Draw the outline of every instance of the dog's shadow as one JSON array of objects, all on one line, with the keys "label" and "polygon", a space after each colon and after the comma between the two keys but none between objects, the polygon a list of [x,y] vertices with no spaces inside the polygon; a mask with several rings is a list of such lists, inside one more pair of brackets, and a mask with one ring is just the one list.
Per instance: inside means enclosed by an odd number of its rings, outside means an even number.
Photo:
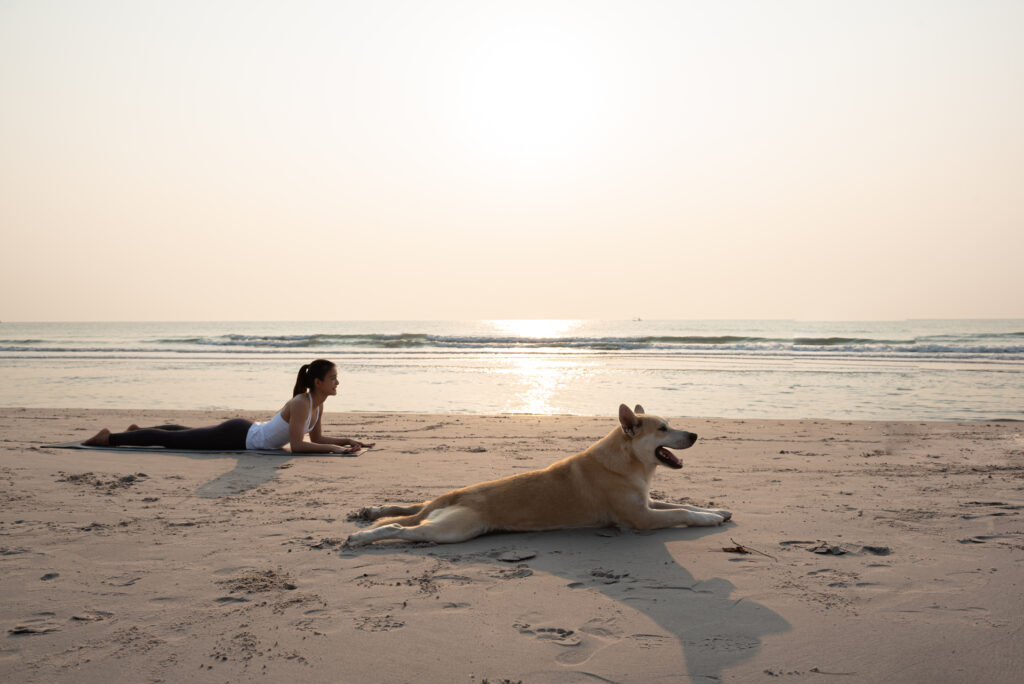
[{"label": "dog's shadow", "polygon": [[[490,535],[453,545],[419,545],[387,542],[370,547],[342,550],[343,555],[389,552],[401,547],[403,553],[440,558],[453,562],[490,562],[513,575],[527,571],[561,577],[572,590],[595,591],[650,618],[681,644],[689,679],[701,682],[719,682],[723,671],[752,657],[760,650],[764,636],[789,630],[789,622],[767,607],[733,593],[735,586],[723,577],[696,578],[672,552],[679,554],[721,552],[724,545],[716,542],[711,548],[697,540],[713,534],[727,540],[723,527],[699,528],[668,528],[651,532],[584,529],[547,532]],[[636,640],[638,647],[650,647],[649,640],[665,637],[647,634],[620,634],[620,638]],[[741,562],[774,562],[767,558],[736,557],[729,559]]]}]

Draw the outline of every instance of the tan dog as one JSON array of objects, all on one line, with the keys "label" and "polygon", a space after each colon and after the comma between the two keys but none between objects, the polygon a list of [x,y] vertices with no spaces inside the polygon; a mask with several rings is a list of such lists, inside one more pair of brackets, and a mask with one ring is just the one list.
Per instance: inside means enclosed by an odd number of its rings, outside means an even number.
[{"label": "tan dog", "polygon": [[455,490],[420,505],[362,508],[359,518],[378,521],[373,528],[350,535],[346,545],[363,545],[386,539],[443,543],[457,543],[493,531],[538,531],[564,528],[616,526],[644,530],[681,526],[715,526],[732,517],[730,512],[650,500],[649,487],[656,467],[660,464],[679,470],[683,464],[669,449],[688,449],[698,439],[696,434],[670,428],[663,418],[645,415],[639,404],[634,412],[625,405],[619,405],[619,426],[585,451],[559,461],[545,468]]}]

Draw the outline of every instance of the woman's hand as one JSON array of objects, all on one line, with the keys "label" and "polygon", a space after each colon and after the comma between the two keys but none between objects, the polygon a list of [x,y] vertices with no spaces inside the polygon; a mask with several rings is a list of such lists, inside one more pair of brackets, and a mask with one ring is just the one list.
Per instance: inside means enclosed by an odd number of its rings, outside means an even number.
[{"label": "woman's hand", "polygon": [[360,447],[350,445],[342,446],[336,445],[332,445],[332,453],[343,454],[352,454],[358,452],[360,449]]},{"label": "woman's hand", "polygon": [[368,449],[373,447],[376,443],[363,443],[356,440],[349,440],[350,445],[355,449],[367,448]]}]

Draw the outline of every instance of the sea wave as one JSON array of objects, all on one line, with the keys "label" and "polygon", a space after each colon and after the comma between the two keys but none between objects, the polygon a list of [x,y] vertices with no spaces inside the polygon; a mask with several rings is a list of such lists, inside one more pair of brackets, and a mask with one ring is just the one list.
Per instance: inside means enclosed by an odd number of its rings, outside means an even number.
[{"label": "sea wave", "polygon": [[959,358],[971,356],[1009,358],[1024,357],[1024,345],[1016,343],[1022,335],[937,336],[900,339],[832,336],[828,337],[770,337],[731,335],[665,335],[537,337],[506,335],[403,333],[310,334],[257,334],[187,335],[118,342],[112,339],[108,345],[92,345],[84,340],[0,339],[0,353],[81,354],[213,354],[277,354],[306,350],[321,354],[350,352],[379,353],[407,351],[411,353],[507,352],[592,353],[674,353],[806,356],[812,354],[866,356],[941,356]]},{"label": "sea wave", "polygon": [[897,345],[914,345],[917,341],[913,339],[897,340],[893,340],[866,338],[830,337],[821,338],[805,337],[797,337],[792,339],[793,346],[839,346],[862,345],[884,345],[888,346]]},{"label": "sea wave", "polygon": [[398,349],[436,348],[443,349],[519,349],[542,348],[547,349],[621,351],[649,349],[654,350],[689,350],[714,349],[739,351],[806,350],[832,350],[840,352],[965,353],[992,354],[1024,354],[1024,345],[1006,344],[984,344],[972,338],[943,343],[913,339],[879,339],[855,337],[805,337],[785,338],[720,335],[651,336],[553,337],[439,335],[423,333],[396,333],[392,334],[322,334],[300,335],[227,335],[208,337],[162,339],[157,342],[176,345],[234,348],[334,348],[343,347]]},{"label": "sea wave", "polygon": [[158,344],[207,346],[230,348],[248,347],[267,348],[279,347],[287,348],[360,347],[391,349],[439,348],[446,349],[521,348],[540,348],[598,350],[665,349],[690,347],[781,348],[792,340],[723,335],[715,336],[648,336],[626,337],[551,337],[438,335],[423,333],[406,333],[382,334],[341,334],[273,335],[262,336],[233,334],[210,337],[192,337],[156,339]]}]

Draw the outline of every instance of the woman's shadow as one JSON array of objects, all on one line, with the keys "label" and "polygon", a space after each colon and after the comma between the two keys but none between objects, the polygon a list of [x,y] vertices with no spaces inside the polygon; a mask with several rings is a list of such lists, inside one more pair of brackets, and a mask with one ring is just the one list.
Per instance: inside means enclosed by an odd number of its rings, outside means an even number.
[{"label": "woman's shadow", "polygon": [[238,454],[208,455],[190,455],[195,458],[220,458],[234,456],[236,460],[234,468],[203,484],[197,488],[195,494],[202,498],[219,498],[240,494],[260,486],[272,480],[283,466],[298,456],[289,452],[274,455],[239,452]]},{"label": "woman's shadow", "polygon": [[267,483],[275,477],[278,471],[289,466],[289,462],[298,459],[313,457],[349,458],[359,456],[367,452],[369,448],[363,448],[356,452],[344,454],[300,453],[298,454],[283,450],[275,453],[252,451],[241,451],[236,454],[228,452],[215,455],[207,454],[190,454],[186,452],[177,452],[195,458],[222,458],[226,456],[233,456],[237,459],[234,468],[197,488],[196,495],[203,498],[219,498],[240,494]]}]

